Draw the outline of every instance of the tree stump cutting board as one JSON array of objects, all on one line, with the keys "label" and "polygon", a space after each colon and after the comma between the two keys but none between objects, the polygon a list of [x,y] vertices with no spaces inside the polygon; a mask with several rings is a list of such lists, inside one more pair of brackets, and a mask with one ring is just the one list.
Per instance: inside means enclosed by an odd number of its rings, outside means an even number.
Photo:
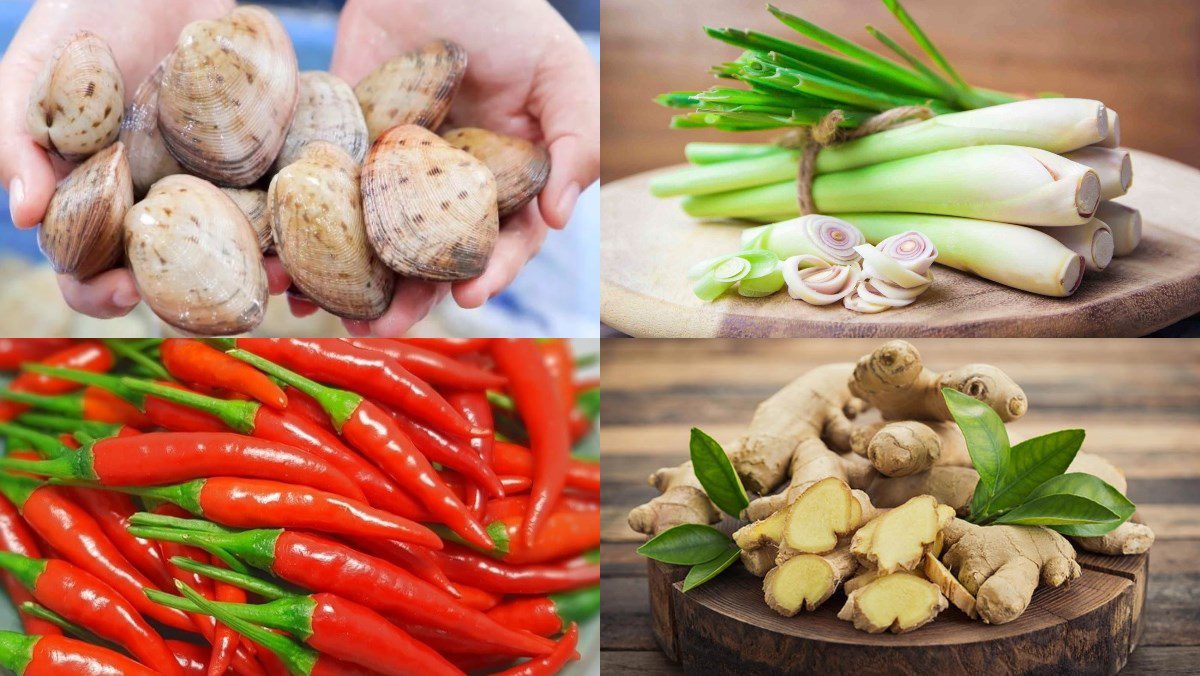
[{"label": "tree stump cutting board", "polygon": [[683,594],[681,584],[687,568],[648,561],[650,599],[656,640],[669,658],[680,663],[686,673],[712,675],[835,673],[864,674],[1112,674],[1120,671],[1140,639],[1149,555],[1113,557],[1079,553],[1083,575],[1065,588],[1037,590],[1027,611],[1013,622],[994,626],[972,621],[952,605],[926,626],[904,634],[860,632],[835,616],[846,600],[841,590],[815,611],[787,618],[774,613],[763,601],[762,580],[749,574],[739,563],[702,586]]},{"label": "tree stump cutting board", "polygon": [[1102,273],[1087,272],[1080,289],[1069,298],[1050,298],[1019,291],[940,266],[935,266],[936,283],[913,306],[873,315],[853,313],[840,304],[818,308],[792,299],[783,291],[763,300],[727,295],[709,304],[694,297],[685,274],[688,268],[702,259],[739,250],[740,224],[701,223],[688,217],[679,207],[679,199],[657,199],[649,194],[649,179],[673,168],[641,174],[607,184],[602,190],[602,274],[601,319],[612,328],[638,337],[922,337],[993,336],[1010,337],[1141,336],[1200,312],[1200,170],[1147,153],[1132,150],[1135,179],[1131,192],[1119,201],[1142,210],[1144,230],[1142,243],[1132,256],[1117,259]]}]

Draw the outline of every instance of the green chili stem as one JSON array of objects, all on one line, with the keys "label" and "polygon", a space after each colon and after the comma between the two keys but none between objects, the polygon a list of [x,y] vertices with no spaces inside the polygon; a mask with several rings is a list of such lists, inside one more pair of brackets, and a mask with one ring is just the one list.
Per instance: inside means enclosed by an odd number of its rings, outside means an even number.
[{"label": "green chili stem", "polygon": [[151,359],[126,341],[119,339],[106,339],[102,341],[116,354],[143,368],[154,377],[164,380],[172,381],[174,379],[164,366]]},{"label": "green chili stem", "polygon": [[213,415],[239,433],[249,434],[253,431],[255,418],[261,405],[257,402],[237,400],[225,400],[144,380],[126,377],[121,379],[122,386],[143,395],[149,395]]}]

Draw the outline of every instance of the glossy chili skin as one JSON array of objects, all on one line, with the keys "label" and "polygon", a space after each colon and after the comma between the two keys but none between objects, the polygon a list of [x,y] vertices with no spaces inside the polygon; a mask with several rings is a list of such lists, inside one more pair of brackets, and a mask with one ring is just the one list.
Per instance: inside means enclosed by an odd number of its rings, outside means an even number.
[{"label": "glossy chili skin", "polygon": [[432,385],[442,388],[469,390],[479,390],[500,388],[506,383],[502,376],[452,358],[432,350],[428,350],[410,343],[389,340],[350,338],[345,340],[356,347],[382,353],[392,358],[414,375]]},{"label": "glossy chili skin", "polygon": [[311,596],[314,603],[311,618],[311,635],[305,642],[320,652],[393,676],[456,675],[462,673],[435,651],[416,640],[370,608],[332,594],[318,593]]},{"label": "glossy chili skin", "polygon": [[576,555],[598,547],[600,543],[600,520],[598,511],[571,511],[559,510],[549,514],[545,524],[532,543],[528,543],[519,536],[524,533],[522,518],[510,516],[497,521],[504,524],[509,540],[508,552],[503,555],[503,561],[516,564],[549,562]]},{"label": "glossy chili skin", "polygon": [[244,394],[279,411],[287,406],[287,397],[281,388],[259,371],[200,341],[189,339],[165,339],[161,347],[162,363],[172,375],[182,381]]},{"label": "glossy chili skin", "polygon": [[395,411],[393,416],[396,426],[407,435],[426,458],[458,472],[494,496],[503,495],[503,489],[495,473],[480,455],[469,443],[450,438]]},{"label": "glossy chili skin", "polygon": [[362,349],[337,339],[244,339],[237,339],[237,346],[266,359],[280,364],[314,380],[346,388],[395,407],[417,419],[449,433],[464,436],[471,434],[473,428],[432,387],[414,376],[389,357],[380,353]]},{"label": "glossy chili skin", "polygon": [[[115,362],[111,351],[100,342],[88,341],[65,347],[41,357],[37,361],[45,365],[83,370],[96,373],[108,372]],[[32,372],[25,372],[17,376],[9,385],[9,389],[16,391],[44,395],[57,395],[72,392],[81,388],[80,384]],[[15,402],[1,402],[0,407],[0,419],[7,420],[28,409],[28,405]]]},{"label": "glossy chili skin", "polygon": [[186,641],[168,640],[167,645],[175,655],[177,663],[186,676],[207,676],[208,670],[209,650],[204,646]]},{"label": "glossy chili skin", "polygon": [[566,593],[532,597],[520,597],[506,602],[488,611],[489,616],[505,626],[523,629],[542,636],[552,636],[564,630],[572,621],[580,621],[598,615],[600,606],[600,587],[596,586]]},{"label": "glossy chili skin", "polygon": [[144,414],[131,404],[114,394],[98,387],[89,386],[84,389],[82,397],[82,417],[87,420],[127,425],[137,428],[150,428],[150,421]]},{"label": "glossy chili skin", "polygon": [[[496,472],[502,475],[532,476],[534,469],[533,454],[527,449],[518,445],[497,440],[494,445],[493,465]],[[570,488],[599,494],[600,489],[600,462],[590,462],[572,459],[568,463],[565,486]]]},{"label": "glossy chili skin", "polygon": [[133,660],[105,648],[59,636],[45,636],[38,640],[33,650],[33,658],[21,676],[157,676],[159,672],[144,666]]},{"label": "glossy chili skin", "polygon": [[462,546],[447,543],[443,551],[431,552],[441,568],[451,580],[471,585],[492,593],[503,594],[546,594],[576,589],[597,584],[600,578],[600,566],[596,564],[579,565],[575,563],[540,565],[515,565],[496,560]]},{"label": "glossy chili skin", "polygon": [[[473,390],[452,392],[447,395],[447,401],[459,411],[468,422],[484,433],[470,437],[469,445],[487,468],[491,469],[494,441],[494,420],[490,404],[485,393]],[[486,504],[486,494],[478,485],[469,484],[465,487],[464,502],[476,518],[480,519]]]},{"label": "glossy chili skin", "polygon": [[[499,520],[522,516],[526,512],[528,497],[518,495],[489,501],[484,514],[485,521],[489,523]],[[557,511],[597,513],[600,508],[599,500],[592,500],[576,495],[563,495],[559,501]]]},{"label": "glossy chili skin", "polygon": [[31,361],[38,361],[53,353],[74,344],[73,339],[0,338],[0,371],[9,371],[19,368],[21,364]]},{"label": "glossy chili skin", "polygon": [[111,491],[78,487],[64,487],[64,492],[94,518],[114,545],[130,563],[152,581],[158,589],[169,590],[173,588],[171,578],[161,551],[157,543],[133,536],[128,531],[128,518],[139,510],[130,496]]},{"label": "glossy chili skin", "polygon": [[[18,510],[8,498],[0,495],[0,549],[33,558],[41,558],[41,552],[34,536]],[[3,581],[13,606],[19,609],[24,601],[33,601],[32,593],[8,573],[3,573]],[[26,633],[33,635],[58,635],[62,633],[57,626],[47,621],[22,613],[20,615]]]},{"label": "glossy chili skin", "polygon": [[[156,426],[174,432],[209,432],[214,433],[229,432],[230,428],[218,418],[207,413],[148,394],[144,400],[144,407],[147,418]],[[188,389],[175,383],[156,381],[157,384],[182,390]]]},{"label": "glossy chili skin", "polygon": [[578,626],[573,623],[561,639],[552,654],[542,657],[533,659],[498,673],[496,676],[551,676],[558,673],[564,665],[573,660],[578,659],[576,649],[578,638]]},{"label": "glossy chili skin", "polygon": [[289,387],[285,389],[288,399],[288,404],[285,410],[305,418],[329,431],[334,431],[331,420],[319,403],[309,395],[293,387]]},{"label": "glossy chili skin", "polygon": [[431,551],[427,548],[412,544],[393,540],[351,538],[349,541],[355,548],[378,557],[407,570],[428,583],[454,596],[458,595],[457,589],[439,566]]},{"label": "glossy chili skin", "polygon": [[[214,674],[223,674],[227,671],[234,658],[235,651],[240,647],[240,636],[232,629],[222,624],[216,624],[214,635],[208,661],[213,667]],[[218,602],[233,603],[246,603],[248,596],[246,591],[238,587],[213,579],[213,599]],[[213,565],[224,567],[219,559],[213,559]]]},{"label": "glossy chili skin", "polygon": [[460,356],[480,352],[487,348],[493,339],[487,338],[412,338],[408,339],[391,339],[397,342],[409,344],[450,356]]}]

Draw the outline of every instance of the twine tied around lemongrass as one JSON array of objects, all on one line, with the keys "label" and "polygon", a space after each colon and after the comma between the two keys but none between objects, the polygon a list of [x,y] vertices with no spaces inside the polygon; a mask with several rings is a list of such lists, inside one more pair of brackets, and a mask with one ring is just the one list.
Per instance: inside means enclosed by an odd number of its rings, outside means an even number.
[{"label": "twine tied around lemongrass", "polygon": [[781,147],[800,151],[797,185],[797,193],[800,216],[816,213],[812,190],[816,167],[816,158],[820,151],[827,146],[860,138],[876,133],[930,119],[935,114],[928,106],[901,106],[884,111],[869,118],[856,128],[841,130],[840,125],[844,119],[843,111],[836,109],[824,116],[816,125],[800,127],[790,130],[775,142]]}]

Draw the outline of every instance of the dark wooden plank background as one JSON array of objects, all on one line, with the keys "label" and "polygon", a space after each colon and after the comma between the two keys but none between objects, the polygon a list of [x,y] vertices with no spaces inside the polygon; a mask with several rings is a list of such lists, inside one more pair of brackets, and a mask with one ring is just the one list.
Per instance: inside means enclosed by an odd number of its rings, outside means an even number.
[{"label": "dark wooden plank background", "polygon": [[[1193,0],[1013,0],[994,2],[953,0],[906,0],[906,6],[955,67],[973,84],[1014,92],[1050,91],[1102,100],[1120,113],[1125,144],[1200,167],[1200,3]],[[730,135],[666,129],[671,113],[650,101],[658,94],[670,90],[702,89],[714,84],[707,67],[736,57],[738,51],[703,35],[702,26],[753,28],[788,37],[790,32],[764,10],[765,0],[604,0],[601,4],[602,40],[603,181],[681,161],[684,142]],[[904,32],[878,0],[776,0],[780,7],[874,48],[878,45],[862,28],[869,23],[898,39]]]},{"label": "dark wooden plank background", "polygon": [[[1030,400],[1030,413],[1013,425],[1029,436],[1072,426],[1087,430],[1086,450],[1107,456],[1127,472],[1131,497],[1139,506],[1139,515],[1156,530],[1158,539],[1152,551],[1144,640],[1130,660],[1125,673],[1151,671],[1196,672],[1200,663],[1200,340],[914,340],[930,367],[940,369],[983,360],[1003,368],[1023,386]],[[656,468],[685,460],[689,427],[699,426],[724,443],[737,437],[759,402],[806,369],[824,363],[854,360],[880,343],[872,340],[761,340],[604,340],[602,564],[603,568],[602,663],[605,673],[678,673],[677,668],[658,651],[650,629],[644,560],[633,551],[644,538],[627,528],[628,510],[656,495],[645,479]]]}]

